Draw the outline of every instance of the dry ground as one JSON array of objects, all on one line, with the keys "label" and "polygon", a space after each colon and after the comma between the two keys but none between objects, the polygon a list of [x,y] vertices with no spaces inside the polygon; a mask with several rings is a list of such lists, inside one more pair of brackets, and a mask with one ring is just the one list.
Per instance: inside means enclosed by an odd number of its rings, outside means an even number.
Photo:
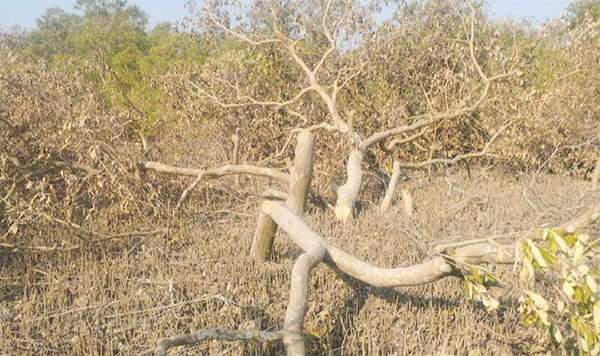
[{"label": "dry ground", "polygon": [[[145,221],[119,225],[117,232],[146,230],[170,225],[169,233],[150,237],[136,237],[76,252],[39,255],[0,254],[0,355],[149,355],[158,338],[210,327],[244,328],[269,330],[281,328],[287,303],[289,278],[293,263],[299,251],[281,232],[276,239],[274,261],[261,265],[249,259],[248,254],[260,198],[226,190],[229,179],[194,193],[181,219],[174,221],[155,221],[151,216]],[[309,339],[309,353],[322,355],[485,355],[546,354],[540,332],[522,327],[510,282],[514,275],[510,267],[494,269],[501,279],[509,284],[499,293],[502,306],[499,312],[487,315],[482,307],[467,300],[459,280],[450,278],[428,286],[408,288],[373,288],[364,286],[322,265],[313,272],[305,330]],[[334,244],[363,259],[382,267],[405,266],[425,260],[436,243],[499,235],[514,239],[516,233],[547,223],[564,221],[582,212],[589,203],[600,198],[599,193],[588,193],[589,183],[558,176],[537,175],[535,185],[530,175],[509,175],[497,167],[473,171],[470,179],[464,171],[454,170],[430,175],[413,173],[410,180],[399,185],[413,191],[417,209],[414,217],[408,219],[399,203],[383,215],[376,207],[380,198],[364,199],[357,219],[345,224],[333,220],[331,211],[312,207],[305,219],[317,231]],[[281,345],[210,342],[193,348],[173,350],[170,355],[244,355],[283,354]]]}]

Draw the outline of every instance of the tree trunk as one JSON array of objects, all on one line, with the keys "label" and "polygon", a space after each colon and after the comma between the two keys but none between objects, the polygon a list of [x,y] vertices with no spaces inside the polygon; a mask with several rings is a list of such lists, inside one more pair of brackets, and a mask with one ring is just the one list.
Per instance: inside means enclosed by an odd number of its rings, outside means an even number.
[{"label": "tree trunk", "polygon": [[[304,131],[299,134],[297,145],[295,151],[295,160],[291,175],[288,196],[286,203],[295,213],[299,215],[303,214],[310,189],[310,185],[312,178],[312,171],[313,155],[315,142],[314,135],[308,131]],[[253,259],[260,261],[266,261],[270,256],[277,228],[277,224],[268,215],[261,211],[258,219],[250,254]]]},{"label": "tree trunk", "polygon": [[[231,138],[234,145],[232,155],[232,165],[238,165],[239,163],[239,149],[240,139],[238,135],[234,133]],[[235,188],[239,188],[240,184],[240,176],[235,174],[234,179],[234,186]]]},{"label": "tree trunk", "polygon": [[250,256],[257,261],[267,261],[270,255],[274,241],[275,234],[277,230],[277,225],[270,216],[261,211],[259,215],[250,252]]},{"label": "tree trunk", "polygon": [[599,182],[600,178],[600,157],[599,157],[597,162],[596,163],[594,171],[592,177],[592,190],[596,190],[598,187]]},{"label": "tree trunk", "polygon": [[381,211],[387,211],[391,204],[395,191],[400,173],[400,162],[396,161],[393,164],[392,174],[385,197],[384,198],[381,205]]},{"label": "tree trunk", "polygon": [[294,166],[291,173],[291,182],[288,196],[286,203],[296,214],[301,215],[305,212],[307,198],[309,194],[312,177],[313,167],[313,157],[315,142],[314,135],[308,131],[301,131],[298,137],[298,142],[295,151],[295,159]]},{"label": "tree trunk", "polygon": [[403,189],[402,192],[405,209],[406,212],[409,217],[413,216],[414,208],[413,199],[411,194],[409,190]]},{"label": "tree trunk", "polygon": [[361,165],[364,155],[362,151],[358,149],[351,150],[347,168],[347,179],[346,183],[337,189],[337,200],[335,208],[335,214],[337,219],[345,221],[352,217],[355,202],[358,196],[362,182],[362,173]]}]

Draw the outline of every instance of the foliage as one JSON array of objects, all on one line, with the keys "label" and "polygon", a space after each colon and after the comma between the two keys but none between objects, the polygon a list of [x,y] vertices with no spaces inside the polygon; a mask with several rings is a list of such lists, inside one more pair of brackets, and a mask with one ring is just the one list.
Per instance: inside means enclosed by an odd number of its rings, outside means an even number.
[{"label": "foliage", "polygon": [[[589,235],[582,233],[567,233],[554,229],[540,230],[539,239],[525,239],[518,244],[515,267],[519,269],[522,284],[519,310],[526,326],[535,326],[547,330],[554,341],[559,344],[567,342],[572,337],[583,354],[600,355],[600,292],[598,288],[599,271],[593,267],[599,256],[598,240],[592,240]],[[488,294],[488,287],[496,281],[495,277],[479,267],[466,267],[464,273],[464,284],[469,298],[481,301],[489,312],[496,310],[500,303]],[[557,287],[549,289],[541,288],[536,281],[546,281]],[[530,290],[537,286],[540,290]]]}]

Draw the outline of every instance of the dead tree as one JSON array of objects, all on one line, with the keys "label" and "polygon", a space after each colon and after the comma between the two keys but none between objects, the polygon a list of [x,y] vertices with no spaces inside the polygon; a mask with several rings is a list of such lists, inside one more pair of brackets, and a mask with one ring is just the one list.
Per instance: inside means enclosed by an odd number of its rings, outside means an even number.
[{"label": "dead tree", "polygon": [[[245,14],[237,8],[231,8],[216,2],[207,2],[206,6],[197,13],[198,25],[206,32],[222,37],[230,37],[252,48],[263,46],[278,46],[305,78],[295,94],[289,95],[286,100],[256,98],[232,81],[225,78],[208,75],[203,79],[209,85],[188,81],[195,95],[224,109],[249,107],[286,108],[287,112],[300,118],[302,122],[298,127],[311,131],[324,128],[335,133],[351,147],[348,155],[346,181],[336,192],[335,216],[342,221],[352,217],[355,202],[359,194],[363,179],[362,163],[365,156],[373,147],[378,146],[392,151],[432,133],[431,128],[443,122],[456,121],[484,107],[489,99],[490,91],[495,83],[514,75],[518,70],[517,63],[508,68],[502,64],[500,73],[487,74],[480,64],[475,44],[476,32],[476,9],[469,1],[467,7],[461,9],[454,5],[463,27],[465,39],[457,39],[458,43],[463,43],[472,69],[476,74],[470,79],[478,84],[463,95],[462,99],[440,110],[431,107],[427,113],[416,115],[401,115],[402,125],[382,130],[365,137],[355,129],[355,112],[340,104],[340,98],[349,85],[360,76],[371,63],[380,49],[385,48],[394,36],[380,37],[369,28],[372,23],[371,12],[377,3],[364,5],[342,0],[330,0],[322,5],[319,25],[315,28],[310,27],[303,11],[303,3],[294,3],[283,9],[277,3],[263,2],[254,5],[270,14],[271,20],[267,30],[253,31],[251,21],[235,27],[230,26],[231,20],[225,10],[230,10],[244,21]],[[454,164],[461,160],[473,159],[490,155],[490,147],[504,129],[504,127],[489,139],[483,150],[456,156],[452,158],[434,158],[416,163],[399,163],[402,168],[420,168],[435,164]],[[303,113],[303,100],[312,93],[319,97],[330,116],[320,124],[305,126],[308,121]],[[309,60],[300,52],[299,47],[313,31],[323,34],[326,49],[318,56]],[[346,65],[334,66],[332,62],[340,62],[340,49],[352,36],[364,39],[363,43],[355,52],[356,60]],[[235,94],[229,99],[220,97],[219,93],[212,90],[215,85]],[[265,233],[274,230],[262,224]]]},{"label": "dead tree", "polygon": [[[156,352],[157,356],[165,355],[170,348],[178,346],[190,346],[206,340],[253,340],[266,342],[282,340],[288,356],[298,356],[306,354],[302,330],[303,321],[308,307],[307,294],[311,270],[321,262],[362,282],[375,287],[396,287],[421,285],[435,282],[448,277],[462,277],[461,267],[490,264],[513,264],[515,246],[490,243],[485,239],[462,242],[460,248],[450,245],[437,247],[438,256],[420,264],[408,267],[394,268],[380,268],[362,261],[332,245],[316,233],[285,203],[273,201],[265,201],[262,205],[262,212],[272,218],[282,230],[286,232],[291,240],[304,251],[293,266],[291,282],[290,296],[283,329],[271,332],[261,331],[245,331],[221,329],[207,329],[194,333],[159,340]],[[600,219],[600,205],[596,205],[581,216],[556,228],[555,231],[576,232]],[[539,238],[538,232],[531,232],[528,237]]]},{"label": "dead tree", "polygon": [[[283,178],[290,183],[287,202],[267,200],[262,203],[258,221],[259,227],[263,219],[269,219],[274,227],[279,227],[303,252],[294,264],[291,276],[290,296],[282,330],[271,331],[235,330],[219,328],[206,329],[193,333],[160,339],[157,344],[156,356],[164,356],[173,347],[194,345],[204,341],[214,340],[231,341],[239,340],[269,342],[282,341],[288,356],[302,356],[307,354],[302,330],[305,316],[308,309],[308,291],[311,271],[323,261],[331,268],[359,281],[374,287],[393,287],[414,286],[432,283],[448,277],[463,278],[463,268],[491,264],[514,264],[516,247],[521,243],[502,245],[485,238],[461,242],[457,244],[438,245],[433,250],[436,254],[428,260],[414,266],[394,268],[381,268],[360,260],[333,245],[312,230],[308,224],[300,216],[304,211],[312,174],[312,154],[314,146],[314,136],[309,132],[303,132],[299,135],[294,166],[290,177],[277,175],[270,171],[243,168],[223,168],[205,171],[169,167],[153,163],[145,163],[145,167],[168,173],[215,177],[220,175],[238,173],[259,172],[263,175]],[[582,215],[553,229],[558,234],[574,233],[583,230],[600,219],[600,204],[596,204]],[[255,235],[253,248],[259,259],[265,259],[269,257],[273,234]],[[541,239],[538,231],[533,231],[522,238]]]}]

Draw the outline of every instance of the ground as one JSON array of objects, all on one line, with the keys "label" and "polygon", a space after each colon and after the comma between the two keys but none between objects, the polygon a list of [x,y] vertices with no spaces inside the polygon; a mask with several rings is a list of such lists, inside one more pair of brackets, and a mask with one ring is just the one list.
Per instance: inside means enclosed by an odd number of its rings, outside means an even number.
[{"label": "ground", "polygon": [[[261,197],[229,190],[232,179],[226,178],[195,191],[182,216],[172,221],[147,219],[144,223],[119,224],[119,232],[146,230],[163,226],[173,226],[168,233],[147,237],[129,237],[104,247],[90,247],[78,252],[38,254],[0,254],[0,354],[37,355],[150,355],[158,338],[213,327],[271,330],[281,328],[287,304],[290,272],[299,251],[282,233],[278,233],[272,261],[262,264],[251,261],[248,254]],[[312,205],[304,218],[312,228],[336,246],[380,267],[408,266],[427,259],[437,243],[500,235],[507,241],[513,241],[523,232],[540,226],[566,221],[584,211],[600,194],[589,191],[590,183],[562,176],[513,174],[500,167],[473,169],[470,174],[458,168],[428,172],[408,172],[409,181],[399,183],[399,189],[411,189],[417,212],[409,219],[399,202],[384,214],[378,210],[379,196],[363,197],[356,219],[346,223],[335,221],[332,211]],[[449,278],[427,286],[405,288],[372,288],[350,279],[322,264],[313,271],[305,331],[309,335],[308,352],[312,355],[479,355],[547,354],[542,332],[522,326],[512,286],[516,277],[511,267],[490,267],[505,284],[496,292],[501,302],[501,310],[488,315],[480,305],[467,301],[460,279]],[[171,355],[246,355],[283,354],[282,345],[273,344],[209,342],[193,348],[171,350]]]}]

